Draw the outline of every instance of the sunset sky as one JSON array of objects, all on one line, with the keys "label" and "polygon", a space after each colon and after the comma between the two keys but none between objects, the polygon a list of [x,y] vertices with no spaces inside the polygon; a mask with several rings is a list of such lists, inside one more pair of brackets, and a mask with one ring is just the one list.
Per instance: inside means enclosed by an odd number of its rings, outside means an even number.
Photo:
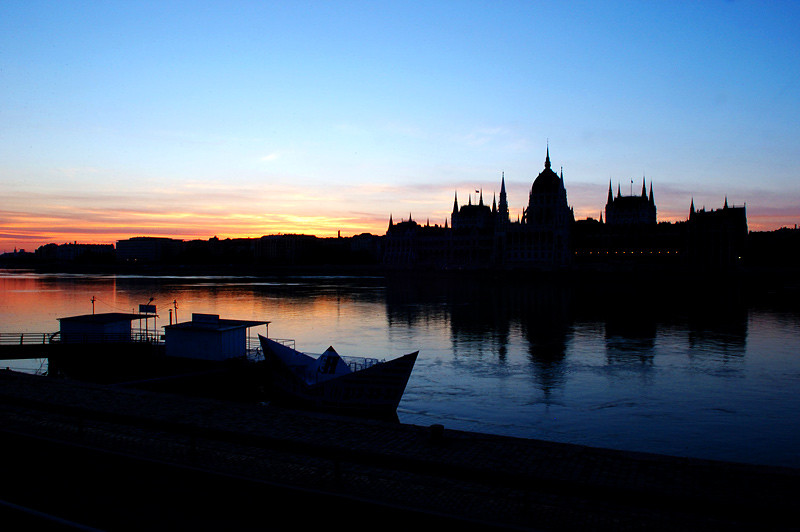
[{"label": "sunset sky", "polygon": [[0,252],[70,241],[108,243],[134,236],[170,236],[182,239],[297,233],[322,235],[384,234],[389,217],[441,224],[449,217],[455,192],[463,204],[479,189],[490,204],[504,172],[513,219],[526,204],[531,182],[542,169],[548,143],[553,167],[563,172],[569,200],[577,218],[600,217],[610,181],[626,195],[652,182],[660,221],[686,220],[691,199],[699,209],[746,204],[750,230],[770,230],[800,222],[800,2],[717,1],[557,2],[534,1],[270,2],[137,1],[119,2],[4,0],[0,12]]}]

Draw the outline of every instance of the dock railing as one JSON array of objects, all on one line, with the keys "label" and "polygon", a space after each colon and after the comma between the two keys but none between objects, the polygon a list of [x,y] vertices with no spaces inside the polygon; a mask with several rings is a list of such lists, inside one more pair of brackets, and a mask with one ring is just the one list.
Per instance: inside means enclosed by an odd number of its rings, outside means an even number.
[{"label": "dock railing", "polygon": [[[259,361],[263,360],[263,353],[260,342],[259,337],[248,336],[246,350],[248,359],[252,361]],[[289,339],[269,338],[272,340],[295,350],[295,339]]]},{"label": "dock railing", "polygon": [[52,332],[46,332],[0,333],[0,346],[43,345],[54,343],[144,343],[161,344],[164,340],[163,335],[154,331],[132,330],[130,334],[124,333],[87,333],[71,332],[63,335],[60,331]]},{"label": "dock railing", "polygon": [[0,333],[0,345],[41,345],[50,343],[55,340],[52,339],[58,336],[59,332],[41,333],[29,333]]}]

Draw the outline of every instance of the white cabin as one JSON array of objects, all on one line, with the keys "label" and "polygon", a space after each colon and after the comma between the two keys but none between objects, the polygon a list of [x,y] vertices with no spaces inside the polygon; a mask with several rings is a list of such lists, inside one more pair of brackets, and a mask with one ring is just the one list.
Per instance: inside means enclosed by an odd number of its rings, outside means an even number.
[{"label": "white cabin", "polygon": [[268,321],[257,321],[222,319],[218,315],[193,313],[191,321],[170,325],[164,327],[165,332],[166,356],[188,358],[213,361],[219,361],[247,356],[248,343],[248,329],[255,326],[268,325]]},{"label": "white cabin", "polygon": [[152,315],[121,313],[101,313],[60,318],[60,338],[62,343],[103,343],[132,342],[132,321],[153,318]]}]

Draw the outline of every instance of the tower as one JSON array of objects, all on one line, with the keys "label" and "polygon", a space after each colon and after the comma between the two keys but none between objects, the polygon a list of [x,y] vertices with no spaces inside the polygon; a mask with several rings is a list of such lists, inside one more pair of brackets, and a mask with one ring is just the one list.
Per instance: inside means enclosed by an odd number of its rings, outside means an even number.
[{"label": "tower", "polygon": [[527,248],[524,252],[527,256],[527,261],[543,268],[557,268],[567,265],[571,260],[570,247],[571,228],[574,221],[574,214],[567,201],[567,196],[562,172],[561,177],[552,170],[548,144],[543,171],[536,177],[531,188],[528,205],[523,214],[522,223],[523,239]]},{"label": "tower", "polygon": [[506,191],[504,177],[504,171],[501,177],[501,187],[499,197],[499,201],[498,212],[501,222],[509,222],[509,211]]}]

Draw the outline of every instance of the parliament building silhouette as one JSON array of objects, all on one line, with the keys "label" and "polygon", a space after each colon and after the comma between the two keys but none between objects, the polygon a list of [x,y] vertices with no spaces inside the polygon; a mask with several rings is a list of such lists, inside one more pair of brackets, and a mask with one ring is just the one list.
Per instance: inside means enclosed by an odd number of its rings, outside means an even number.
[{"label": "parliament building silhouette", "polygon": [[552,168],[548,146],[544,166],[531,186],[527,204],[518,220],[510,220],[504,173],[501,178],[499,200],[493,197],[491,207],[484,203],[482,191],[478,191],[477,203],[473,205],[471,193],[467,204],[459,206],[456,192],[449,225],[420,224],[411,218],[395,223],[391,215],[385,237],[383,259],[385,265],[398,268],[473,269],[490,268],[553,271],[576,270],[633,270],[637,269],[686,270],[733,270],[741,264],[748,233],[745,206],[728,206],[727,197],[722,208],[710,211],[696,210],[692,199],[688,220],[674,223],[658,222],[652,182],[648,191],[643,178],[641,195],[622,195],[619,185],[615,196],[610,182],[604,213],[599,219],[575,220],[573,209],[568,204],[563,172],[559,175]]}]

